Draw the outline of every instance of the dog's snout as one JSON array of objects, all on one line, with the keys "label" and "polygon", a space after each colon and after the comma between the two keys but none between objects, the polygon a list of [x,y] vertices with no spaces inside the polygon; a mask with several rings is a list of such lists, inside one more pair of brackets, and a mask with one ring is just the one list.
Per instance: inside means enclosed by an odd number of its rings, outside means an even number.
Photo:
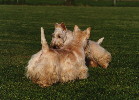
[{"label": "dog's snout", "polygon": [[55,45],[51,46],[55,49],[56,49],[56,46]]},{"label": "dog's snout", "polygon": [[59,46],[55,45],[56,44],[51,44],[50,47],[54,49],[59,49]]}]

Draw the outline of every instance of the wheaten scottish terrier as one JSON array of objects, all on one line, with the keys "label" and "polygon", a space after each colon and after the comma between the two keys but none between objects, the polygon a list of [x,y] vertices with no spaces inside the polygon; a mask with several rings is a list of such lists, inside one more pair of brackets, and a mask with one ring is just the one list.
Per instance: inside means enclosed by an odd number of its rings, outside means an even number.
[{"label": "wheaten scottish terrier", "polygon": [[75,25],[73,33],[74,35],[74,39],[68,44],[64,46],[60,49],[55,49],[49,48],[49,47],[46,41],[43,28],[41,28],[41,39],[42,49],[37,53],[32,56],[28,63],[28,66],[26,67],[27,71],[26,76],[30,79],[35,83],[39,84],[42,87],[46,87],[51,85],[57,82],[66,82],[71,81],[77,79],[86,79],[88,76],[88,69],[86,65],[85,64],[85,55],[84,48],[86,47],[87,41],[90,35],[90,28],[88,28],[84,31],[82,31],[77,27],[79,26]]},{"label": "wheaten scottish terrier", "polygon": [[[105,49],[101,46],[100,45],[103,41],[104,38],[99,39],[97,42],[96,42],[89,40],[88,39],[87,47],[85,49],[86,61],[93,67],[97,67],[99,65],[103,67],[103,68],[107,68],[108,67],[110,62],[111,62],[111,54]],[[67,29],[64,23],[58,24],[57,22],[55,25],[55,30],[53,34],[51,35],[53,35],[51,43],[51,46],[54,48],[60,48],[69,43],[73,40],[74,36],[73,32]]]}]

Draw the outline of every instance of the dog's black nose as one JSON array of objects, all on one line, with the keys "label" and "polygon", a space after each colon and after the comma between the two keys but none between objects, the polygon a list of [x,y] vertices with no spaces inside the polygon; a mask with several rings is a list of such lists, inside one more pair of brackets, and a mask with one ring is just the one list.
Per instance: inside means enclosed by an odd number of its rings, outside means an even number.
[{"label": "dog's black nose", "polygon": [[57,49],[57,46],[53,46],[54,49]]},{"label": "dog's black nose", "polygon": [[50,46],[54,49],[59,49],[59,47],[55,45]]},{"label": "dog's black nose", "polygon": [[55,44],[50,44],[50,47],[54,49],[59,49],[60,47]]}]

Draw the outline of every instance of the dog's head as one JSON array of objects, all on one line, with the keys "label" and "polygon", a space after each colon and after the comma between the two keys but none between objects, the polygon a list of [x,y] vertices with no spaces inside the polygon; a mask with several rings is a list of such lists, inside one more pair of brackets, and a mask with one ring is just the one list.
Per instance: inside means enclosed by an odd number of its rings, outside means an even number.
[{"label": "dog's head", "polygon": [[63,46],[65,41],[66,41],[66,33],[67,29],[64,23],[63,22],[60,24],[56,23],[55,25],[55,29],[53,34],[52,35],[51,47],[55,48],[55,49],[59,48]]},{"label": "dog's head", "polygon": [[89,39],[90,35],[91,27],[88,27],[86,30],[82,31],[80,29],[77,25],[75,25],[73,33],[74,34],[74,38],[77,42],[82,44],[84,48],[86,47],[88,39]]}]

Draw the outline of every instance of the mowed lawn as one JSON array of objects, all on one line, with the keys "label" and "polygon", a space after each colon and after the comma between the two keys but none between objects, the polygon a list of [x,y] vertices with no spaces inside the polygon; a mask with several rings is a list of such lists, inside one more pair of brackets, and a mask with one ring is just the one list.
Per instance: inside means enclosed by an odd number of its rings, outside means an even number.
[{"label": "mowed lawn", "polygon": [[[0,6],[0,100],[56,100],[54,99],[61,100],[119,100],[139,100],[139,8],[133,7],[75,7],[53,6],[54,7],[46,6]],[[105,37],[102,46],[108,50],[112,55],[112,61],[110,65],[107,69],[103,69],[102,67],[94,68],[88,66],[89,70],[89,75],[88,79],[82,80],[77,80],[73,82],[63,83],[65,84],[59,83],[55,84],[47,88],[42,88],[37,85],[33,83],[25,77],[25,68],[27,65],[28,61],[33,54],[37,52],[41,49],[40,38],[40,28],[42,25],[45,29],[46,38],[49,44],[51,40],[51,35],[54,30],[54,24],[57,22],[65,22],[68,29],[73,30],[74,25],[77,24],[83,30],[90,26],[92,27],[91,35],[90,39],[96,41],[101,37]]]}]

